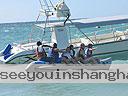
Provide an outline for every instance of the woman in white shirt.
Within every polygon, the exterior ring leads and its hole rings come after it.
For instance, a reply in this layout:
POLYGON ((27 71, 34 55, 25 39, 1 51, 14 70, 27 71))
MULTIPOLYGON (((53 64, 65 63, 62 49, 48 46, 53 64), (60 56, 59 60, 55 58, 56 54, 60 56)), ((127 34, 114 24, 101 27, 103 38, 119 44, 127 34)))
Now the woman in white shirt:
POLYGON ((72 57, 70 52, 70 50, 71 52, 70 47, 67 47, 65 52, 63 52, 62 57, 63 62, 67 64, 71 63, 75 64, 79 63, 74 59, 72 57))

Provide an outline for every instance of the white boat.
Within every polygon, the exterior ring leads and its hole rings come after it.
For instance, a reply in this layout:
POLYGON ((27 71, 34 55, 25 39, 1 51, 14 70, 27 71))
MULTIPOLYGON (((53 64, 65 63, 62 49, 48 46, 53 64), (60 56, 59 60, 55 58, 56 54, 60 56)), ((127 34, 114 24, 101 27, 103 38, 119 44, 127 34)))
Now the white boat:
MULTIPOLYGON (((70 14, 70 10, 65 3, 66 2, 62 2, 58 3, 54 8, 54 4, 51 3, 53 2, 45 2, 45 6, 41 6, 42 11, 41 9, 39 16, 43 14, 44 15, 45 13, 46 17, 46 21, 45 24, 36 24, 35 26, 42 28, 43 28, 44 31, 44 33, 46 28, 50 28, 50 30, 52 33, 51 40, 50 42, 46 41, 42 41, 43 44, 52 45, 53 43, 57 43, 59 49, 64 49, 71 44, 73 44, 76 48, 76 49, 81 45, 79 44, 83 43, 87 46, 90 43, 92 43, 95 48, 96 46, 96 49, 93 54, 96 55, 100 55, 114 53, 123 52, 128 51, 128 30, 124 31, 112 31, 111 33, 107 33, 96 35, 96 32, 94 36, 88 36, 79 28, 88 27, 101 26, 109 24, 117 24, 119 23, 117 22, 122 20, 122 22, 126 23, 126 20, 128 20, 128 16, 114 17, 109 17, 97 19, 77 19, 71 20, 69 19, 71 12, 70 14), (84 36, 85 37, 79 38, 80 37, 73 39, 69 39, 68 32, 70 31, 66 28, 70 28, 68 27, 73 26, 77 28, 84 36), (60 22, 49 23, 48 18, 55 14, 57 17, 62 18, 66 18, 65 22, 59 21, 60 22)), ((33 42, 33 43, 9 45, 10 47, 7 46, 7 47, 0 52, 0 63, 19 63, 29 63, 35 60, 35 58, 33 58, 34 54, 34 51, 36 47, 36 42, 33 42)), ((38 16, 37 20, 39 18, 38 16)))
POLYGON ((49 72, 58 71, 59 69, 59 71, 74 70, 79 70, 83 69, 90 70, 109 70, 111 65, 112 64, 67 64, 69 65, 63 64, 56 64, 58 65, 50 64, 52 65, 45 64, 43 65, 39 64, 39 65, 31 63, 32 64, 28 64, 30 65, 26 66, 25 70, 28 72, 49 72))
POLYGON ((27 72, 43 72, 41 71, 45 72, 49 71, 47 72, 52 71, 50 72, 55 71, 57 71, 59 68, 60 71, 71 70, 79 70, 83 69, 92 70, 109 70, 110 66, 111 66, 112 58, 108 58, 100 60, 100 63, 98 64, 47 64, 43 61, 34 61, 29 64, 28 63, 28 67, 27 65, 25 69, 27 72))

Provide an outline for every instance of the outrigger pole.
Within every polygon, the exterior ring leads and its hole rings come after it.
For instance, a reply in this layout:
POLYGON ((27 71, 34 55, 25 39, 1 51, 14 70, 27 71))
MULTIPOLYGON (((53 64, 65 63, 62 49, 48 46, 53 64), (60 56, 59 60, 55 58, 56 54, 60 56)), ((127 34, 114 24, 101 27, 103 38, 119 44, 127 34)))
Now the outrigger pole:
POLYGON ((43 8, 43 6, 41 0, 39 0, 39 2, 41 6, 42 10, 43 8))

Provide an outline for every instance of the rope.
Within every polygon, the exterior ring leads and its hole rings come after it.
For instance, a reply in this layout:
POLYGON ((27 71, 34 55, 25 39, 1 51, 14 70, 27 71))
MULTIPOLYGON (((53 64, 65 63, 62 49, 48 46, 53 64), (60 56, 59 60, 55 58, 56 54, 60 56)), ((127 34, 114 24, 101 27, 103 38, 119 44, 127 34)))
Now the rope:
POLYGON ((43 6, 41 0, 39 0, 39 1, 41 8, 42 10, 43 8, 43 6))
POLYGON ((46 0, 44 0, 44 2, 50 12, 49 6, 46 0))
POLYGON ((69 19, 68 19, 80 32, 89 40, 92 42, 93 45, 94 43, 85 33, 81 31, 79 27, 76 26, 78 25, 76 25, 69 19))
POLYGON ((55 10, 55 8, 53 4, 51 1, 52 0, 49 0, 50 3, 55 10))
POLYGON ((44 31, 43 35, 45 35, 45 32, 48 20, 48 16, 47 15, 45 22, 44 31))
POLYGON ((37 22, 40 16, 40 13, 39 13, 37 18, 36 21, 37 22))
POLYGON ((70 43, 72 43, 72 41, 71 38, 72 40, 71 34, 70 30, 71 31, 69 26, 69 30, 70 38, 70 43))

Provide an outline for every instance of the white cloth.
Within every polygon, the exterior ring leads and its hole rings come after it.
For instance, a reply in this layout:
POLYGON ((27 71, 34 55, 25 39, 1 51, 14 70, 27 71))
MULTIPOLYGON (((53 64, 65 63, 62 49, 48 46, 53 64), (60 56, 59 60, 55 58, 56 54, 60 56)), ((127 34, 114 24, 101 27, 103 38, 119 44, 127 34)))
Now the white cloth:
POLYGON ((86 51, 84 53, 86 58, 87 54, 88 48, 84 50, 86 51))
POLYGON ((52 48, 49 48, 48 53, 48 57, 51 57, 52 55, 52 48))
POLYGON ((71 57, 72 56, 74 55, 72 49, 70 52, 71 57))
POLYGON ((70 60, 72 58, 70 53, 66 52, 62 55, 68 57, 70 60))
POLYGON ((40 52, 40 53, 44 51, 42 47, 43 46, 38 46, 37 49, 38 47, 38 52, 40 52))

